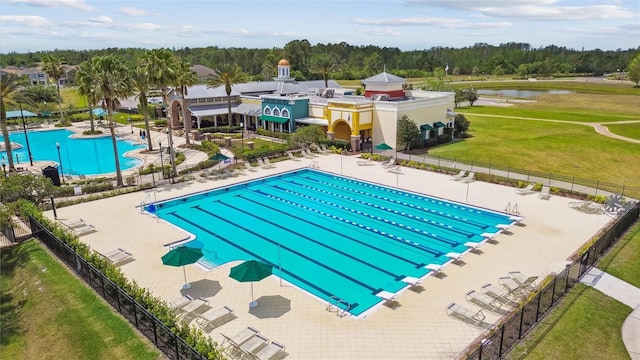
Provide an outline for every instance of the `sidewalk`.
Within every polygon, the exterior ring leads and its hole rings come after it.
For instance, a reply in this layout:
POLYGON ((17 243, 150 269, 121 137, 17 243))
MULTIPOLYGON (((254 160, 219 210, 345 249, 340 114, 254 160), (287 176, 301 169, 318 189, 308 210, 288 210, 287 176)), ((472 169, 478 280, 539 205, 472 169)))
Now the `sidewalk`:
POLYGON ((622 328, 622 335, 623 341, 632 360, 640 360, 640 289, 617 278, 608 274, 598 268, 592 267, 580 280, 582 283, 592 287, 613 298, 629 306, 634 309, 624 322, 622 328))

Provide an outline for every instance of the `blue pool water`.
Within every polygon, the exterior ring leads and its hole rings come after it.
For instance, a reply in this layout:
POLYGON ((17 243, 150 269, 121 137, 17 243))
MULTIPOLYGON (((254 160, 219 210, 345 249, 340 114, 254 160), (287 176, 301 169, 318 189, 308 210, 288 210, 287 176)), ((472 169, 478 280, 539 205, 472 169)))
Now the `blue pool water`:
POLYGON ((349 313, 357 316, 382 301, 375 294, 382 290, 397 292, 407 285, 401 281, 405 276, 421 277, 429 273, 424 267, 428 264, 443 264, 448 261, 444 254, 451 252, 466 252, 465 242, 483 242, 482 233, 496 233, 498 224, 512 224, 509 215, 477 208, 313 170, 307 169, 148 205, 145 209, 197 236, 189 246, 201 247, 208 261, 219 265, 230 261, 256 259, 274 265, 274 274, 330 303, 332 296, 350 303, 349 313))
MULTIPOLYGON (((112 141, 110 136, 91 138, 68 138, 74 133, 66 129, 43 131, 28 131, 29 144, 34 161, 59 161, 56 143, 60 143, 60 156, 62 160, 62 170, 65 175, 94 175, 115 172, 115 162, 112 141)), ((128 151, 146 147, 126 140, 118 140, 118 149, 121 170, 126 170, 141 164, 141 160, 123 156, 128 151)), ((20 163, 29 163, 28 154, 24 132, 12 132, 9 136, 11 141, 22 145, 21 149, 11 151, 15 162, 16 154, 20 163)), ((7 156, 5 152, 0 152, 3 156, 7 156)), ((0 136, 0 142, 5 140, 0 136)))

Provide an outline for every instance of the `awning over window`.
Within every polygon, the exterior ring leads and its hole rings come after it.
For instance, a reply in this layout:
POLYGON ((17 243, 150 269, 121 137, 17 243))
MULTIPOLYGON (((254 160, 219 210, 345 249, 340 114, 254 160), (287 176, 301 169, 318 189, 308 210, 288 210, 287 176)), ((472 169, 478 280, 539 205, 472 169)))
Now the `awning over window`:
POLYGON ((261 105, 259 104, 254 104, 242 103, 236 107, 234 111, 235 113, 240 114, 255 116, 259 116, 262 112, 261 105))
POLYGON ((268 115, 261 115, 260 118, 260 120, 273 122, 280 123, 285 123, 289 120, 288 118, 272 116, 268 115))
POLYGON ((446 127, 446 125, 444 123, 440 122, 435 122, 433 125, 434 128, 446 127))
MULTIPOLYGON (((228 114, 228 107, 225 105, 217 105, 213 106, 203 106, 197 107, 193 106, 189 107, 189 109, 192 115, 197 117, 210 116, 228 114)), ((232 113, 235 109, 235 107, 232 107, 232 113)))
POLYGON ((299 118, 294 120, 298 123, 313 125, 326 126, 328 126, 328 120, 324 119, 307 117, 303 117, 305 118, 299 118))
POLYGON ((422 124, 424 125, 420 125, 420 130, 423 131, 428 131, 433 129, 433 127, 427 124, 422 124))

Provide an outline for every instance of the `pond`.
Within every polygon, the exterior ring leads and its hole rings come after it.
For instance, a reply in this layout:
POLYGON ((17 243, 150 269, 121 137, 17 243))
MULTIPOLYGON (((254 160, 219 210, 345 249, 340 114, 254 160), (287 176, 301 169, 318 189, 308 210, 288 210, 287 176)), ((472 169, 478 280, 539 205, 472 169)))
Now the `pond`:
POLYGON ((574 93, 573 91, 563 90, 535 90, 513 89, 500 89, 496 90, 492 89, 478 89, 477 91, 478 95, 482 95, 503 96, 507 97, 528 98, 547 94, 556 95, 564 95, 574 93))

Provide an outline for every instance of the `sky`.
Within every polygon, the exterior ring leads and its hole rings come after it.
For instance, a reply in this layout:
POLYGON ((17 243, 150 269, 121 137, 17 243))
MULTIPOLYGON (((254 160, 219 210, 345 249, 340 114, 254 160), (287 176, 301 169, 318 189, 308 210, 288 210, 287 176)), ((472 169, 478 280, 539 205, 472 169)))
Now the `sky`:
POLYGON ((79 50, 115 47, 162 48, 206 47, 281 48, 293 40, 308 40, 312 45, 344 42, 356 46, 370 45, 398 48, 403 51, 428 49, 432 47, 467 47, 477 43, 496 45, 509 42, 527 43, 535 48, 553 45, 576 49, 623 50, 640 47, 640 0, 365 0, 284 0, 260 1, 238 0, 130 0, 0 0, 0 53, 69 49, 79 50))

